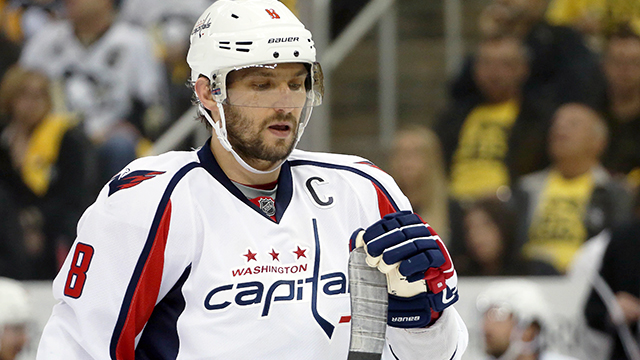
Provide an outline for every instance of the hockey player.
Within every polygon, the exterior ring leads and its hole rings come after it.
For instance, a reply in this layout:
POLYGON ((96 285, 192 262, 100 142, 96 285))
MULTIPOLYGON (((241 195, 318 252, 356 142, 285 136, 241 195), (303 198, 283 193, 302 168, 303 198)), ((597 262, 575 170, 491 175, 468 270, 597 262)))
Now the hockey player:
POLYGON ((219 0, 205 11, 193 28, 188 59, 202 117, 213 129, 213 137, 201 148, 191 152, 176 152, 136 160, 114 177, 102 190, 96 201, 80 219, 76 241, 52 287, 58 302, 41 338, 37 359, 346 359, 349 353, 351 322, 350 290, 348 284, 349 245, 365 247, 367 263, 386 273, 389 284, 387 330, 382 359, 460 359, 467 345, 467 330, 452 304, 458 299, 457 278, 444 244, 434 231, 410 210, 411 206, 390 177, 360 157, 306 152, 294 149, 314 107, 322 100, 322 78, 310 33, 284 5, 274 0, 219 0))
POLYGON ((546 348, 545 338, 549 338, 549 312, 550 306, 545 299, 541 289, 533 282, 522 279, 514 279, 510 280, 500 280, 492 283, 477 297, 477 307, 483 318, 482 325, 485 351, 488 356, 485 360, 577 360, 574 358, 556 353, 546 348))
POLYGON ((28 303, 28 295, 26 290, 18 281, 8 278, 0 277, 0 360, 15 360, 29 342, 28 331, 28 325, 30 321, 30 313, 28 303))

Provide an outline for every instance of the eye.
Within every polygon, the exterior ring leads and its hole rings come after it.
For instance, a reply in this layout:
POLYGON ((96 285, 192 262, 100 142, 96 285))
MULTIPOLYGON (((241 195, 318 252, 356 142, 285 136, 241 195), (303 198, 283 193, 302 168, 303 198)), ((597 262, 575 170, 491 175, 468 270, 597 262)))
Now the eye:
POLYGON ((268 90, 270 89, 272 85, 270 81, 255 81, 257 82, 253 82, 252 87, 253 89, 261 91, 268 90))
POLYGON ((299 91, 305 88, 304 87, 305 78, 296 78, 289 82, 289 88, 293 91, 299 91))
POLYGON ((300 90, 303 86, 303 84, 297 83, 290 83, 289 86, 290 89, 294 91, 296 91, 300 90))

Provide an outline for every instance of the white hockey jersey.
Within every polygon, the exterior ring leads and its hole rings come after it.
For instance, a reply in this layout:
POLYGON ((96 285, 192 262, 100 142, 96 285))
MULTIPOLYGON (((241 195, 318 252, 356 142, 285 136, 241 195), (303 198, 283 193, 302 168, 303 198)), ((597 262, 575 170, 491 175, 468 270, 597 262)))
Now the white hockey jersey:
POLYGON ((97 40, 86 48, 76 37, 72 24, 67 21, 59 21, 48 25, 30 39, 21 55, 20 64, 26 67, 41 70, 51 78, 62 82, 67 107, 69 111, 79 113, 85 120, 85 128, 88 135, 95 136, 103 133, 116 123, 127 118, 133 110, 136 100, 147 107, 160 104, 165 99, 167 86, 164 79, 163 68, 159 61, 155 58, 150 38, 143 29, 124 22, 116 22, 97 40))
MULTIPOLYGON (((275 221, 250 202, 226 176, 215 161, 208 143, 198 151, 175 152, 135 160, 103 188, 96 201, 84 214, 78 225, 78 237, 53 285, 54 296, 59 300, 41 338, 37 358, 42 360, 69 359, 347 359, 350 338, 350 304, 348 282, 349 237, 356 228, 365 228, 389 212, 410 208, 410 204, 389 176, 361 157, 314 153, 296 150, 282 166, 275 201, 275 221)), ((467 344, 467 330, 454 308, 450 306, 433 326, 423 329, 401 329, 388 327, 384 359, 459 359, 467 344)))

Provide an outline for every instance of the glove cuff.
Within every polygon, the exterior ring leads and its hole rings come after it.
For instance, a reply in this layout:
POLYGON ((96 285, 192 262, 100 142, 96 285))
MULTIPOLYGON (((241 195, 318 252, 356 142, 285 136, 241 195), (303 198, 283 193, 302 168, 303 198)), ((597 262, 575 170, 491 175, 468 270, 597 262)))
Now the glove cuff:
POLYGON ((414 328, 425 327, 429 325, 431 321, 431 306, 426 292, 410 297, 401 297, 389 294, 388 297, 388 308, 387 325, 400 328, 414 328))

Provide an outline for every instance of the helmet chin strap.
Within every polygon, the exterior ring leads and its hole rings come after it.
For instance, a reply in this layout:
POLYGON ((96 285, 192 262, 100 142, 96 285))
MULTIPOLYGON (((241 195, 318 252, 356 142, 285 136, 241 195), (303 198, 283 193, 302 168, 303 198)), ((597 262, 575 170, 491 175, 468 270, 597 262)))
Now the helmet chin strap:
MULTIPOLYGON (((243 159, 242 159, 232 147, 227 136, 226 123, 226 119, 223 107, 221 103, 217 102, 217 105, 221 120, 218 124, 213 120, 201 103, 199 106, 199 110, 207 120, 213 128, 216 134, 218 140, 225 150, 229 151, 240 165, 246 170, 255 174, 269 174, 277 171, 286 159, 284 159, 278 162, 273 169, 265 171, 256 169, 251 166, 243 159)), ((294 147, 296 146, 300 138, 301 132, 305 127, 299 127, 298 135, 296 139, 294 147)))

